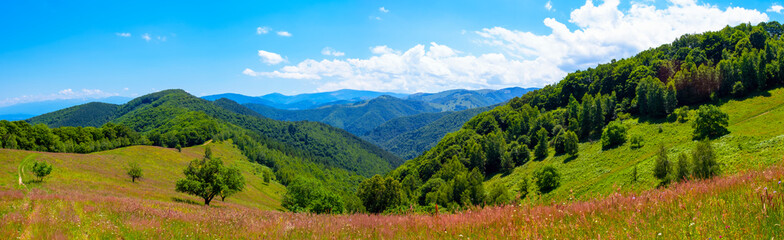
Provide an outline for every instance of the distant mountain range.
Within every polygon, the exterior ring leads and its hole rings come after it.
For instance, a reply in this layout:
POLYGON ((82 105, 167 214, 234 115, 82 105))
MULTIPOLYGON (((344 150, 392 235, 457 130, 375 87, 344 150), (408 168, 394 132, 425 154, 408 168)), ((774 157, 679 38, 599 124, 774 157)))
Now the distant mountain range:
POLYGON ((53 100, 18 104, 4 107, 0 107, 0 120, 6 120, 13 121, 26 119, 43 114, 83 104, 91 102, 97 102, 113 104, 123 104, 131 100, 131 98, 123 97, 107 97, 109 98, 91 99, 71 99, 53 100))
POLYGON ((428 149, 447 133, 457 130, 466 121, 481 111, 465 111, 472 109, 480 109, 505 102, 535 89, 531 88, 507 88, 498 90, 451 90, 437 93, 395 94, 367 91, 345 90, 315 94, 306 94, 291 96, 272 94, 259 97, 251 97, 238 94, 223 94, 202 97, 208 100, 227 99, 238 103, 268 118, 286 121, 313 121, 325 123, 345 130, 355 135, 360 136, 406 159, 415 157, 420 153, 428 149), (310 106, 310 108, 296 110, 284 109, 295 105, 301 107, 310 106), (410 139, 401 139, 405 135, 410 139))
POLYGON ((313 93, 288 96, 278 93, 269 94, 257 97, 253 97, 239 94, 229 93, 205 96, 201 98, 212 101, 222 98, 225 98, 241 104, 247 104, 251 103, 264 105, 279 109, 294 110, 311 109, 327 105, 342 104, 355 102, 372 99, 383 95, 387 95, 402 98, 408 95, 388 92, 380 92, 345 89, 331 92, 313 93))

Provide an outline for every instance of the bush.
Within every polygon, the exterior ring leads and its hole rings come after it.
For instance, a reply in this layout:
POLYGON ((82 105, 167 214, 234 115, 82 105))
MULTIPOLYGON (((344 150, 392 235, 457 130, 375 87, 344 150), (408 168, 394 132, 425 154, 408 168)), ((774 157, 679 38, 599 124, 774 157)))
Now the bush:
POLYGON ((678 158, 678 163, 677 174, 676 176, 678 181, 686 180, 691 174, 689 167, 690 165, 688 157, 685 153, 681 153, 678 158))
POLYGON ((576 133, 571 131, 567 131, 566 133, 565 140, 564 144, 565 152, 571 155, 575 155, 578 153, 579 147, 578 142, 579 144, 579 140, 576 133))
POLYGON ((32 167, 32 171, 36 177, 38 177, 41 182, 43 181, 43 178, 50 174, 52 170, 52 165, 46 162, 40 162, 36 161, 32 167))
POLYGON ((534 172, 533 177, 535 180, 540 192, 543 193, 547 193, 555 189, 560 186, 560 175, 557 170, 557 169, 552 166, 546 166, 541 168, 534 172))
POLYGON ((734 84, 731 91, 731 94, 736 97, 741 97, 743 96, 745 92, 745 88, 742 82, 738 81, 734 83, 734 84))
POLYGON ((500 182, 496 182, 490 186, 490 191, 487 196, 487 204, 492 205, 500 205, 508 203, 512 200, 512 197, 508 190, 504 184, 500 182))
POLYGON ((689 111, 690 111, 688 106, 684 106, 679 108, 678 108, 672 113, 672 117, 676 119, 673 119, 681 123, 687 122, 689 119, 689 111))
POLYGON ((633 134, 630 139, 630 148, 633 149, 641 148, 644 144, 643 142, 644 140, 642 134, 636 133, 638 134, 633 134))
POLYGON ((602 149, 608 149, 622 144, 626 142, 627 128, 619 121, 613 121, 608 124, 604 129, 601 136, 602 144, 602 149))
POLYGON ((694 132, 694 139, 700 140, 706 138, 715 138, 730 133, 727 129, 729 116, 725 113, 721 112, 719 108, 713 105, 702 105, 697 111, 696 117, 692 125, 694 132))

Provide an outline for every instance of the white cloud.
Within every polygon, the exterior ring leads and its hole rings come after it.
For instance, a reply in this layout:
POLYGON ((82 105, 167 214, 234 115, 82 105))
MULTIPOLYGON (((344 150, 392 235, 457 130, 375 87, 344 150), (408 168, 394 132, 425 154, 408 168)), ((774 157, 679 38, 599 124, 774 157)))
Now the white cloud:
POLYGON ((131 33, 127 33, 123 32, 124 33, 116 33, 117 36, 124 37, 131 37, 131 33))
POLYGON ((259 50, 258 52, 258 56, 262 58, 262 61, 270 65, 273 65, 278 64, 285 61, 279 54, 265 51, 263 50, 259 50))
POLYGON ((766 10, 768 12, 782 13, 782 10, 784 10, 784 7, 776 3, 773 3, 771 7, 766 10))
POLYGON ((37 102, 53 100, 78 99, 98 99, 110 97, 115 96, 119 96, 119 94, 115 93, 106 92, 99 89, 84 89, 75 91, 69 88, 70 89, 64 89, 55 93, 50 94, 34 95, 24 95, 20 97, 8 98, 0 101, 0 107, 9 106, 24 103, 37 102))
POLYGON ((148 33, 144 33, 141 37, 143 39, 148 42, 152 39, 148 33))
POLYGON ((386 13, 390 12, 389 11, 389 10, 382 6, 382 7, 379 8, 379 12, 386 13))
POLYGON ((553 18, 544 19, 543 24, 551 29, 551 33, 542 35, 499 27, 487 28, 474 32, 480 36, 479 43, 498 48, 501 52, 476 55, 462 53, 447 46, 432 43, 428 46, 418 45, 401 52, 386 46, 370 47, 373 56, 364 59, 324 60, 307 59, 296 64, 287 65, 273 71, 257 72, 251 69, 245 69, 244 74, 258 77, 310 80, 321 91, 333 90, 345 88, 405 92, 430 92, 458 88, 498 88, 514 86, 527 87, 539 87, 559 81, 569 72, 594 66, 611 60, 629 57, 643 50, 670 42, 683 34, 719 30, 725 26, 743 23, 755 23, 768 20, 768 16, 758 11, 734 7, 723 9, 707 4, 699 4, 693 0, 670 0, 665 8, 658 8, 649 2, 631 2, 629 9, 619 9, 619 0, 608 0, 597 6, 589 0, 581 7, 572 11, 569 20, 577 29, 571 30, 564 24, 553 18))
POLYGON ((257 35, 267 34, 271 29, 271 28, 265 26, 263 27, 257 27, 256 31, 257 35))
POLYGON ((292 35, 292 34, 286 31, 279 31, 278 30, 277 35, 285 37, 291 37, 292 35))
POLYGON ((383 19, 381 17, 377 16, 373 17, 372 15, 371 18, 371 19, 380 21, 383 19))
POLYGON ((340 57, 345 55, 345 53, 344 52, 336 51, 336 50, 329 47, 325 47, 321 52, 323 55, 330 56, 340 57))
POLYGON ((305 60, 295 65, 285 66, 272 72, 257 72, 246 68, 243 74, 260 77, 313 80, 317 83, 319 91, 324 91, 348 88, 355 89, 412 92, 430 92, 458 88, 476 89, 481 88, 497 88, 513 86, 540 86, 545 84, 536 79, 548 79, 561 72, 557 68, 532 61, 508 59, 504 54, 485 54, 478 56, 464 54, 447 46, 431 43, 429 47, 417 45, 403 52, 396 51, 386 46, 380 46, 370 49, 375 55, 367 59, 325 60, 318 61, 310 59, 305 60))
POLYGON ((157 36, 156 38, 160 41, 164 42, 168 39, 164 36, 157 36))
POLYGON ((549 11, 550 11, 554 10, 552 8, 552 4, 550 0, 548 0, 546 4, 545 5, 545 9, 549 11))
POLYGON ((531 60, 546 65, 557 66, 560 73, 544 80, 551 83, 559 80, 568 72, 589 67, 615 59, 630 57, 643 50, 671 42, 683 34, 719 30, 725 26, 743 23, 756 23, 768 20, 768 16, 758 11, 734 7, 730 7, 723 10, 709 4, 698 4, 693 0, 671 0, 666 8, 660 9, 644 3, 632 2, 630 9, 623 11, 618 8, 619 0, 608 0, 599 5, 595 5, 588 0, 585 5, 571 12, 569 21, 579 28, 573 31, 564 24, 553 18, 547 18, 542 22, 553 31, 548 35, 538 35, 534 33, 508 29, 500 27, 486 28, 476 32, 485 44, 499 47, 515 58, 531 60))

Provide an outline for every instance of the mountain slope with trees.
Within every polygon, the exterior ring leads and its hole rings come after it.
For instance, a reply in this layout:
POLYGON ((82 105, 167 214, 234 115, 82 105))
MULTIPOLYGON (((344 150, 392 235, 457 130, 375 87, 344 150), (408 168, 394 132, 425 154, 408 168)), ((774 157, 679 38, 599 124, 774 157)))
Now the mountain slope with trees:
MULTIPOLYGON (((702 124, 694 124, 708 118, 711 126, 733 123, 736 116, 722 117, 724 111, 738 111, 741 106, 729 104, 718 110, 696 105, 734 103, 730 99, 756 95, 767 96, 769 89, 784 85, 784 42, 780 39, 784 29, 777 21, 754 26, 747 24, 725 28, 719 31, 685 35, 668 44, 642 52, 633 57, 616 61, 568 74, 562 81, 511 100, 506 104, 475 116, 458 131, 447 135, 432 149, 387 175, 401 184, 402 203, 436 204, 453 207, 472 205, 480 201, 494 203, 511 201, 510 191, 537 186, 530 191, 545 197, 564 196, 575 190, 582 194, 612 191, 608 186, 622 183, 619 174, 633 174, 636 182, 639 173, 651 171, 650 161, 655 145, 678 148, 677 153, 695 147, 693 140, 701 140, 702 124), (477 171, 483 179, 489 179, 487 196, 477 196, 469 180, 477 171), (630 151, 625 149, 630 131, 638 150, 630 151), (569 182, 569 188, 558 186, 560 181, 569 182), (575 141, 580 141, 578 151, 574 152, 575 141), (646 127, 635 127, 636 121, 646 127)), ((772 151, 775 160, 780 160, 781 152, 769 145, 780 141, 780 130, 765 132, 762 141, 747 137, 760 134, 748 129, 737 133, 731 132, 738 126, 730 124, 727 131, 708 130, 710 139, 719 139, 718 146, 741 145, 728 153, 749 157, 745 144, 756 144, 760 151, 772 151)), ((686 168, 698 169, 699 164, 710 164, 717 155, 698 148, 706 154, 696 154, 686 168)), ((772 115, 780 105, 762 104, 751 109, 767 108, 772 115)), ((725 169, 743 169, 744 164, 729 164, 725 169)), ((730 158, 720 156, 719 162, 735 162, 730 158)), ((667 173, 660 184, 674 179, 667 173)), ((782 93, 777 89, 774 96, 778 99, 782 93)), ((660 181, 645 177, 647 183, 660 181)), ((713 176, 700 174, 693 170, 694 176, 713 176)), ((768 157, 756 161, 769 162, 768 157)), ((636 186, 645 188, 651 185, 641 184, 636 186)))

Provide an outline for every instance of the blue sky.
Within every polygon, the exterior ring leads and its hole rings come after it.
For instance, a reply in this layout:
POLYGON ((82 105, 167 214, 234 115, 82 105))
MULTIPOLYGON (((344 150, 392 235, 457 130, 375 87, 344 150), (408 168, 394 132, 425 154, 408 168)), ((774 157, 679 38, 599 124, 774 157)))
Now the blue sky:
POLYGON ((466 1, 104 1, 62 1, 10 0, 0 2, 0 71, 0 106, 43 100, 116 96, 136 96, 164 89, 180 88, 199 96, 227 92, 256 96, 274 92, 292 94, 334 90, 343 88, 403 92, 432 92, 456 88, 538 87, 558 81, 567 73, 616 58, 629 57, 640 50, 668 42, 681 34, 713 30, 743 22, 782 21, 782 7, 778 1, 700 1, 682 0, 660 1, 522 1, 500 0, 466 1))

